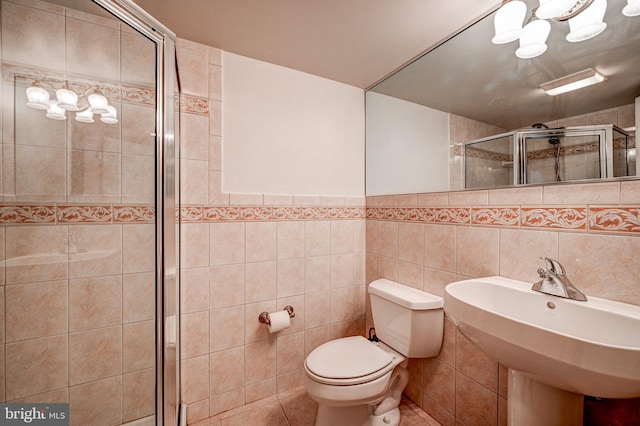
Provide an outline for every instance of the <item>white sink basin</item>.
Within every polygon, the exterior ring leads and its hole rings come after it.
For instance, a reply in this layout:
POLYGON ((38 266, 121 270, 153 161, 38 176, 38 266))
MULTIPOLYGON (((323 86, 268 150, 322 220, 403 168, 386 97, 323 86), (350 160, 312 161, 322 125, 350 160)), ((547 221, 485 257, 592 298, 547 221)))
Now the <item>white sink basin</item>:
POLYGON ((640 307, 590 296, 585 303, 544 294, 530 290, 533 284, 500 277, 488 277, 457 282, 447 285, 444 298, 444 310, 461 332, 492 358, 510 369, 518 371, 536 381, 569 392, 607 398, 629 398, 640 397, 640 307))

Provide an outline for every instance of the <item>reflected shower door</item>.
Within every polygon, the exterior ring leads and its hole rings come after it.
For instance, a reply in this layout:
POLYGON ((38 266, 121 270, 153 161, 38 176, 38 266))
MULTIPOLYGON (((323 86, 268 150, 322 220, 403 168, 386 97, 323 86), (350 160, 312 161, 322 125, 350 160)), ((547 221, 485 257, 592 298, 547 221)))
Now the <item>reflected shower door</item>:
POLYGON ((65 6, 65 1, 2 0, 2 120, 0 246, 1 265, 0 278, 1 315, 0 360, 4 366, 0 394, 1 402, 48 403, 70 403, 70 425, 117 425, 144 418, 155 424, 156 400, 156 299, 158 276, 157 245, 157 102, 157 44, 91 1, 72 2, 83 10, 65 6))

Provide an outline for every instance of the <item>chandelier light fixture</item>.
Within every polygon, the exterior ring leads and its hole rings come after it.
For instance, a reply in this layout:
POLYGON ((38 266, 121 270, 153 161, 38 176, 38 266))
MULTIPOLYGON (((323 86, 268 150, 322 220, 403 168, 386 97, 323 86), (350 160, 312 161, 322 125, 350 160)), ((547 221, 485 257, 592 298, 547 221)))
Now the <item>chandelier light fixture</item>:
MULTIPOLYGON (((493 44, 505 44, 519 39, 520 45, 515 54, 520 58, 534 58, 544 53, 547 49, 546 42, 551 29, 549 20, 560 22, 568 21, 569 32, 565 39, 570 42, 579 42, 595 37, 604 31, 607 25, 603 20, 607 7, 607 0, 539 0, 539 6, 533 9, 529 18, 523 28, 523 24, 527 13, 527 5, 522 0, 506 0, 497 12, 494 19, 495 35, 492 39, 493 44)), ((627 0, 627 5, 622 9, 622 13, 627 16, 640 16, 640 0, 627 0)))
POLYGON ((50 85, 49 89, 55 93, 55 100, 51 99, 51 94, 44 86, 45 82, 36 80, 32 86, 26 89, 27 102, 27 106, 35 109, 46 110, 45 117, 56 120, 67 120, 66 111, 76 112, 75 120, 84 123, 91 123, 95 122, 94 115, 100 115, 100 121, 109 124, 114 124, 118 123, 116 108, 108 104, 107 98, 101 94, 97 93, 98 89, 94 87, 90 87, 87 91, 79 95, 69 88, 65 82, 65 87, 55 90, 50 85))

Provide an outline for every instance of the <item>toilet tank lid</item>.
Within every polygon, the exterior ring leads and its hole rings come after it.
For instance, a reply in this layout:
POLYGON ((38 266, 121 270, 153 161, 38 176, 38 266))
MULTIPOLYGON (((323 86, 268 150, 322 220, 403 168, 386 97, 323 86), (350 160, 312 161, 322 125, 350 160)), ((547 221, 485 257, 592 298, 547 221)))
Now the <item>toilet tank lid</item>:
POLYGON ((443 308, 443 298, 439 296, 426 292, 386 279, 379 279, 369 283, 369 293, 374 294, 378 296, 389 300, 407 308, 414 310, 424 310, 439 309, 443 308))

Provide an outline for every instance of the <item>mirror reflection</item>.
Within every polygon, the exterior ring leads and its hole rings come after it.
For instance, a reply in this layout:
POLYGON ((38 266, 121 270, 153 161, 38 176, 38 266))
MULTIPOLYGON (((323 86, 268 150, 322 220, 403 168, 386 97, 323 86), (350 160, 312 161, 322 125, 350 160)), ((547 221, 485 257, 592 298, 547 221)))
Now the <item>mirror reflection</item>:
MULTIPOLYGON (((531 129, 534 124, 556 129, 590 126, 616 126, 624 137, 624 150, 609 153, 604 164, 624 154, 629 175, 634 175, 636 111, 640 95, 640 16, 626 16, 622 11, 630 5, 623 1, 608 1, 601 19, 596 13, 596 22, 590 28, 595 35, 589 39, 586 25, 575 19, 538 19, 534 10, 543 2, 529 0, 506 2, 524 5, 526 12, 520 24, 526 27, 529 21, 547 23, 549 30, 542 53, 535 56, 522 54, 522 39, 500 44, 491 42, 496 38, 495 13, 488 15, 367 91, 367 195, 376 195, 465 189, 465 144, 513 131, 531 129), (590 76, 599 83, 560 94, 554 94, 567 78, 590 76)), ((574 168, 573 164, 584 164, 586 160, 574 156, 584 156, 576 146, 592 146, 592 142, 561 136, 558 157, 563 170, 559 172, 561 181, 600 178, 613 175, 613 164, 610 172, 584 173, 574 168)), ((550 178, 530 178, 529 183, 558 181, 552 166, 550 178)), ((586 1, 585 10, 596 8, 602 12, 602 1, 586 1)), ((554 150, 551 163, 555 162, 555 148, 546 139, 541 155, 554 150)), ((499 185, 523 183, 523 179, 513 181, 513 173, 500 173, 510 178, 499 185)), ((499 147, 508 155, 509 144, 499 147)))

